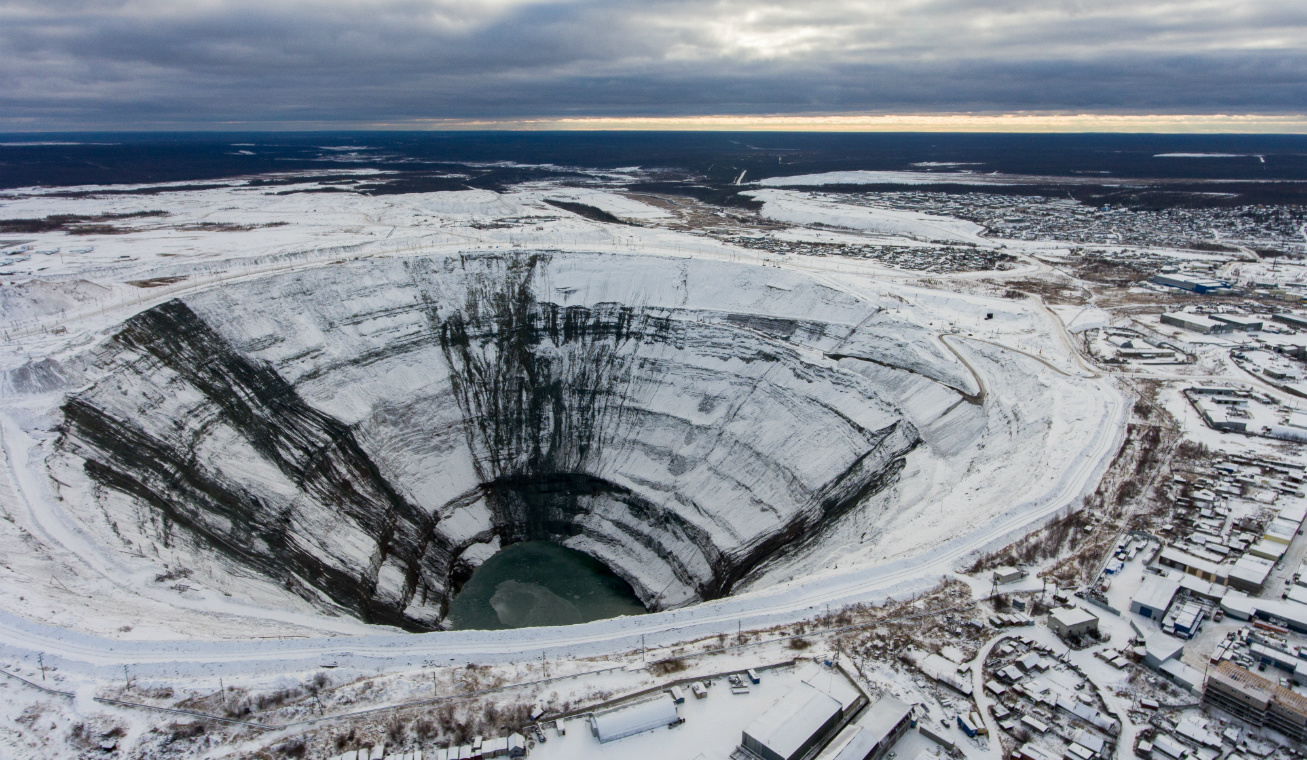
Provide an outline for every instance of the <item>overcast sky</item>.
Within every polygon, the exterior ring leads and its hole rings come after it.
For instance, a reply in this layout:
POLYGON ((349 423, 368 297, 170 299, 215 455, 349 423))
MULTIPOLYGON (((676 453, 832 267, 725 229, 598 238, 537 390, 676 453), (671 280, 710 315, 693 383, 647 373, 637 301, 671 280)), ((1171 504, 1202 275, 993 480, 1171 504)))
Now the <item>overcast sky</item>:
POLYGON ((1307 112, 1307 2, 1296 0, 884 0, 803 2, 638 0, 0 0, 0 130, 187 127, 231 123, 231 127, 416 125, 444 119, 501 120, 587 116, 647 117, 713 114, 918 113, 1045 111, 1279 114, 1307 112))

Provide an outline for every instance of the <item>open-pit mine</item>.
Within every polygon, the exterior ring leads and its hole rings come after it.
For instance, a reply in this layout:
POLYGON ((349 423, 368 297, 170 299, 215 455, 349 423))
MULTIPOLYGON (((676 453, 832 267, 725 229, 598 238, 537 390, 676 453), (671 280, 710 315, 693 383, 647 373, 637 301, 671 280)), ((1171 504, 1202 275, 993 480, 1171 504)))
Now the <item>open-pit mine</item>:
POLYGON ((748 630, 797 624, 842 609, 914 598, 988 553, 1080 508, 1119 449, 1129 408, 1118 384, 1080 359, 1060 312, 976 278, 1031 278, 1046 269, 1023 246, 988 240, 977 225, 925 215, 889 214, 771 189, 758 214, 671 196, 556 184, 388 195, 324 192, 311 174, 266 187, 244 181, 133 196, 16 194, 5 213, 40 219, 102 219, 77 250, 12 257, 0 302, 8 317, 0 389, 4 463, 0 488, 0 650, 17 673, 116 685, 115 699, 137 706, 145 683, 224 695, 216 705, 159 701, 198 715, 238 715, 225 699, 230 683, 329 682, 498 662, 603 670, 608 659, 664 657, 688 641, 748 641, 748 630), (949 259, 947 267, 894 269, 886 258, 824 255, 843 246, 895 246, 949 259), (828 224, 846 218, 864 220, 836 234, 828 224))

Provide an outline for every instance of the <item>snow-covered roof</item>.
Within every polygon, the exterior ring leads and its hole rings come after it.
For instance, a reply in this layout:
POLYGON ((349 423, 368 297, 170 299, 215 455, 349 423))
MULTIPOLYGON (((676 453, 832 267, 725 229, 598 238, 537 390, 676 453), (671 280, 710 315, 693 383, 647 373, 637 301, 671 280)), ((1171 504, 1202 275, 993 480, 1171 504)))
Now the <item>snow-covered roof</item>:
POLYGON ((1238 579, 1259 586, 1265 582, 1274 565, 1268 560, 1246 555, 1237 560, 1228 572, 1228 576, 1233 579, 1238 579))
POLYGON ((1160 632, 1154 632, 1145 641, 1147 656, 1160 662, 1164 662, 1175 658, 1183 649, 1183 642, 1160 632))
POLYGON ((1133 599, 1134 603, 1156 610, 1166 610, 1180 587, 1180 582, 1159 576, 1146 576, 1143 581, 1133 599))
POLYGON ((1105 745, 1105 740, 1093 733, 1083 729, 1076 729, 1072 734, 1071 738, 1073 742, 1086 748, 1096 754, 1101 753, 1105 745))
POLYGON ((867 734, 875 738, 877 744, 888 736, 898 724, 908 716, 912 710, 911 706, 893 697, 886 696, 875 702, 858 722, 867 734))
POLYGON ((1183 757, 1187 752, 1186 747, 1167 735, 1159 734, 1153 739, 1153 748, 1162 753, 1178 760, 1183 757))
POLYGON ((1180 573, 1178 580, 1180 588, 1190 591, 1200 596, 1216 599, 1220 599, 1227 591, 1227 587, 1186 573, 1180 573))
POLYGON ((1029 743, 1022 746, 1015 754, 1016 756, 1038 760, 1057 760, 1057 755, 1043 748, 1029 743))
POLYGON ((841 707, 838 700, 806 683, 801 683, 788 692, 744 729, 745 735, 784 758, 790 757, 841 712, 841 707))
POLYGON ((1165 562, 1170 562, 1192 570, 1196 570, 1220 578, 1226 577, 1224 570, 1219 564, 1173 547, 1166 547, 1159 555, 1159 559, 1165 562))
POLYGON ((818 756, 818 760, 865 760, 912 711, 910 706, 892 697, 884 697, 869 708, 858 722, 841 731, 827 748, 818 756))
POLYGON ((814 666, 814 672, 804 678, 803 682, 831 696, 841 703, 841 711, 847 711, 857 703, 862 697, 862 693, 837 669, 814 666))
POLYGON ((1165 661, 1158 670, 1168 675, 1174 681, 1192 690, 1198 689, 1203 684, 1203 673, 1177 659, 1165 661))
POLYGON ((1211 314, 1211 319, 1221 322, 1239 326, 1246 328, 1255 326, 1259 327, 1264 324, 1264 320, 1260 318, 1238 314, 1211 314))
POLYGON ((607 742, 675 723, 678 719, 676 706, 670 694, 663 693, 656 698, 631 705, 595 713, 593 717, 596 736, 600 742, 607 742))
POLYGON ((1161 316, 1190 325, 1200 326, 1209 329, 1219 329, 1223 327, 1223 323, 1217 321, 1203 315, 1180 312, 1165 313, 1161 316))
POLYGON ((1060 626, 1067 627, 1072 627, 1084 624, 1098 619, 1095 615, 1079 607, 1068 607, 1057 609, 1050 614, 1050 619, 1060 626))

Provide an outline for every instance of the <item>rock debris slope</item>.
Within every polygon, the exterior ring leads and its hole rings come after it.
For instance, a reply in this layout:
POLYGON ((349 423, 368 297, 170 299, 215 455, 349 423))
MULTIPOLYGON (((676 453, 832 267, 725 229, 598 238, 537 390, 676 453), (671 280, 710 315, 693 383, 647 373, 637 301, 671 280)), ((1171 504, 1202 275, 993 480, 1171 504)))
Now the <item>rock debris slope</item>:
POLYGON ((507 542, 547 539, 593 554, 629 582, 646 605, 657 610, 724 596, 822 544, 852 512, 893 509, 888 494, 914 448, 926 446, 929 462, 963 452, 991 424, 971 373, 929 331, 876 304, 794 273, 713 262, 606 255, 515 253, 358 262, 242 283, 169 302, 135 316, 87 358, 93 383, 66 400, 61 448, 93 485, 95 507, 118 540, 160 555, 208 557, 213 572, 270 578, 324 609, 415 630, 441 628, 449 599, 474 568, 507 542))

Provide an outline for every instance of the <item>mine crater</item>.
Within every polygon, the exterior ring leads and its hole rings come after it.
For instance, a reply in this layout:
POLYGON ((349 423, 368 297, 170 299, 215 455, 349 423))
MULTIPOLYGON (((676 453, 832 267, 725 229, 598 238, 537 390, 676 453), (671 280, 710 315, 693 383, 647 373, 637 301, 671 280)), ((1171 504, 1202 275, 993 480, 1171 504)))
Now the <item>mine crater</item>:
POLYGON ((909 453, 923 444, 920 413, 903 408, 927 386, 950 411, 970 393, 966 372, 910 325, 873 320, 877 307, 804 280, 774 289, 755 268, 697 264, 687 279, 684 262, 538 253, 412 259, 273 277, 169 301, 130 318, 90 359, 97 381, 65 402, 61 447, 100 489, 130 498, 105 500, 104 507, 135 541, 211 559, 212 571, 271 580, 327 612, 417 631, 450 627, 450 603, 482 564, 507 547, 549 542, 581 552, 612 572, 648 610, 670 609, 726 596, 755 583, 776 560, 808 552, 849 515, 866 509, 897 482, 909 453), (718 297, 722 277, 735 277, 730 298, 718 297))

